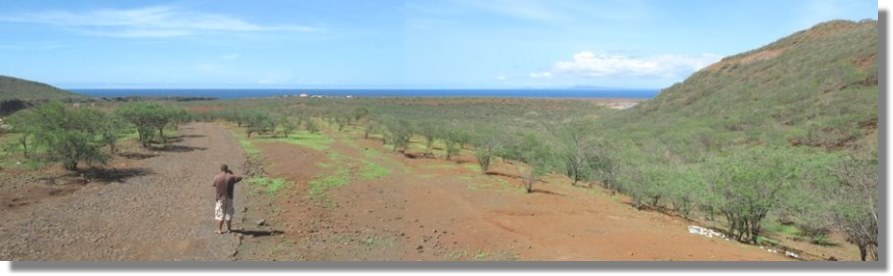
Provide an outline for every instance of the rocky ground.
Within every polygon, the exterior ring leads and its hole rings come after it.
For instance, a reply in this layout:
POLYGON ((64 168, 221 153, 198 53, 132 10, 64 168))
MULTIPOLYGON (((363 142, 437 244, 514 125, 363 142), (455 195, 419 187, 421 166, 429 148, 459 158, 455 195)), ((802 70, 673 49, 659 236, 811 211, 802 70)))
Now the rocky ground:
MULTIPOLYGON (((237 172, 242 171, 243 153, 237 142, 224 129, 212 124, 197 123, 181 126, 178 139, 156 154, 141 156, 131 163, 129 168, 113 169, 111 179, 93 179, 82 188, 68 194, 39 202, 5 210, 0 215, 0 259, 6 260, 231 260, 237 251, 238 239, 237 235, 218 235, 214 233, 213 218, 214 198, 210 180, 222 163, 227 163, 237 172)), ((238 187, 237 196, 244 196, 244 187, 238 187)))

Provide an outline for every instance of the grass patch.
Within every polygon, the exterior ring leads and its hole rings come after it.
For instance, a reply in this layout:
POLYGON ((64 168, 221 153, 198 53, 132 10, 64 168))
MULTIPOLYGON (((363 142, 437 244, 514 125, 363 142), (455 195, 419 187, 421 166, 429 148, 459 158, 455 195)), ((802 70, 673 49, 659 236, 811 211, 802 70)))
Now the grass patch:
POLYGON ((786 225, 781 223, 776 220, 767 220, 763 225, 765 230, 770 233, 776 233, 792 237, 802 237, 803 235, 802 231, 795 225, 786 225))
POLYGON ((364 164, 359 173, 361 178, 364 180, 372 180, 379 179, 386 176, 392 172, 390 170, 384 167, 373 162, 363 160, 364 164))
POLYGON ((341 168, 336 171, 335 174, 316 178, 309 182, 309 193, 311 197, 323 200, 327 200, 327 192, 331 189, 349 184, 350 180, 350 174, 349 170, 345 168, 341 168))
POLYGON ((764 245, 778 246, 782 244, 778 241, 767 237, 762 236, 758 236, 757 239, 757 244, 764 245))
POLYGON ((237 136, 239 144, 242 148, 250 158, 256 158, 260 155, 260 151, 255 147, 251 141, 246 138, 245 139, 238 137, 237 136))
POLYGON ((260 155, 260 151, 255 147, 253 143, 246 135, 239 131, 234 130, 231 126, 226 128, 230 130, 232 136, 237 140, 243 150, 247 154, 249 158, 254 159, 258 158, 260 155))
POLYGON ((266 191, 271 196, 276 194, 280 190, 286 187, 290 183, 284 179, 279 178, 261 177, 253 177, 246 180, 248 184, 257 187, 266 191))
POLYGON ((292 134, 287 138, 283 137, 273 138, 267 138, 274 140, 284 142, 301 146, 309 148, 314 150, 321 151, 329 149, 331 144, 333 143, 333 139, 330 137, 323 134, 315 134, 304 131, 299 131, 292 134))
POLYGON ((364 149, 363 152, 364 156, 368 158, 377 158, 381 156, 383 154, 379 151, 374 149, 364 149))

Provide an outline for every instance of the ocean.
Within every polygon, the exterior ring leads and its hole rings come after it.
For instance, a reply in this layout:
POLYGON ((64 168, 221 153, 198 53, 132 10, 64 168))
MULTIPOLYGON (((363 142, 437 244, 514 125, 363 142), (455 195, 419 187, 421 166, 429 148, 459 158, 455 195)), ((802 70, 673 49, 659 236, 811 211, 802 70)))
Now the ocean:
POLYGON ((654 97, 660 92, 656 90, 617 90, 595 89, 68 89, 72 91, 84 95, 100 97, 118 97, 135 96, 158 97, 174 96, 193 97, 210 97, 224 99, 255 98, 305 94, 335 97, 353 96, 358 97, 493 97, 504 98, 508 97, 517 98, 608 98, 649 99, 654 97))

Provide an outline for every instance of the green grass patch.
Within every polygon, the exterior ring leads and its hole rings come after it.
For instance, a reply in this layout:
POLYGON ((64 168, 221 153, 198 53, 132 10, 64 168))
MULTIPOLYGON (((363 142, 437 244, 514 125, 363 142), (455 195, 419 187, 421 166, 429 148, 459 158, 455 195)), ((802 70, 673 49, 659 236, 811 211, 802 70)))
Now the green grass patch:
POLYGON ((776 233, 786 235, 792 237, 801 237, 803 234, 801 230, 795 225, 786 225, 781 223, 776 220, 768 220, 762 224, 766 231, 770 233, 776 233))
POLYGON ((757 244, 764 245, 778 246, 782 244, 778 241, 767 237, 762 236, 758 236, 757 239, 757 244))
POLYGON ((261 177, 252 177, 246 180, 248 184, 257 187, 266 191, 271 196, 276 194, 280 190, 286 187, 290 183, 284 179, 279 178, 261 177))
POLYGON ((382 166, 373 162, 363 160, 364 164, 359 173, 361 178, 365 180, 373 180, 382 178, 390 174, 391 172, 389 169, 382 166))
POLYGON ((260 154, 260 152, 253 144, 249 139, 240 137, 237 136, 238 141, 243 150, 248 154, 250 158, 257 158, 260 154))
POLYGON ((479 164, 475 163, 468 163, 463 166, 463 167, 472 172, 479 173, 480 173, 481 169, 479 164))
POLYGON ((232 136, 236 139, 249 158, 258 158, 261 152, 256 148, 251 140, 243 133, 231 127, 227 127, 230 131, 232 136))
POLYGON ((331 144, 333 143, 333 139, 327 135, 321 134, 315 134, 304 131, 299 131, 292 134, 287 138, 284 137, 272 138, 271 139, 301 146, 309 148, 314 150, 321 151, 329 149, 331 144))
POLYGON ((363 155, 368 158, 377 158, 381 156, 382 154, 382 152, 374 149, 369 148, 363 150, 363 155))
POLYGON ((341 168, 336 171, 333 175, 318 177, 313 180, 309 181, 309 193, 311 197, 321 199, 325 199, 327 192, 331 189, 349 184, 350 180, 350 174, 349 170, 345 168, 341 168))

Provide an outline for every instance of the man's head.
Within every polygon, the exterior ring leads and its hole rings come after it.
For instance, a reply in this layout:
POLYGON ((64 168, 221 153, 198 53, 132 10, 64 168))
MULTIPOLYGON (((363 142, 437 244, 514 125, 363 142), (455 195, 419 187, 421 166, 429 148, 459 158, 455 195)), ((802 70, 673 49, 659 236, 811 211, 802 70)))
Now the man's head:
POLYGON ((221 171, 224 172, 229 172, 228 166, 226 164, 222 164, 220 168, 221 171))

